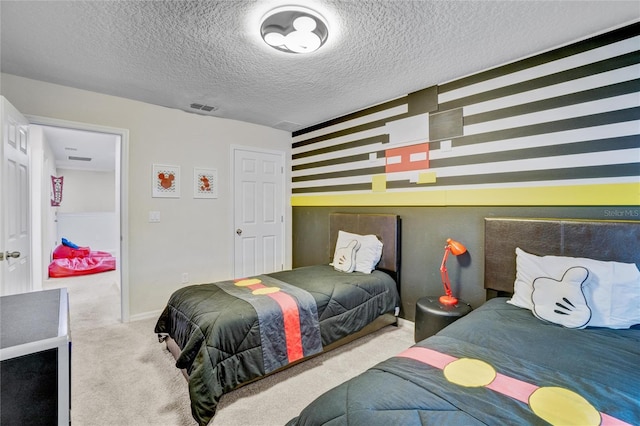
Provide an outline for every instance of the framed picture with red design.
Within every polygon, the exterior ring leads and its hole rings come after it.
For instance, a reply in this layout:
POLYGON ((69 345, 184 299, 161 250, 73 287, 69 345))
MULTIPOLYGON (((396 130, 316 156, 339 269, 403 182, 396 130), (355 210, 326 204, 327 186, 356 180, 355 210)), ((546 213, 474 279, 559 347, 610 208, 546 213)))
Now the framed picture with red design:
POLYGON ((218 198, 218 180, 217 169, 203 168, 194 168, 194 180, 193 184, 194 198, 218 198))
POLYGON ((152 197, 157 198, 180 198, 180 166, 169 165, 153 164, 152 171, 152 197))

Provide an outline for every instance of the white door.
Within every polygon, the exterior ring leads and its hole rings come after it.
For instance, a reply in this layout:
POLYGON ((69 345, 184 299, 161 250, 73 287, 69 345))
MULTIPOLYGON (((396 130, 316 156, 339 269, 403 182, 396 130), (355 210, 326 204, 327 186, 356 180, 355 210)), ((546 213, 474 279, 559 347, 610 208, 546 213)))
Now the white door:
POLYGON ((5 99, 1 97, 1 112, 0 116, 2 132, 0 174, 0 253, 3 260, 0 261, 0 295, 6 295, 31 291, 30 240, 30 212, 28 120, 5 99))
POLYGON ((283 270, 284 248, 284 154, 240 148, 233 149, 234 181, 234 277, 239 278, 283 270))

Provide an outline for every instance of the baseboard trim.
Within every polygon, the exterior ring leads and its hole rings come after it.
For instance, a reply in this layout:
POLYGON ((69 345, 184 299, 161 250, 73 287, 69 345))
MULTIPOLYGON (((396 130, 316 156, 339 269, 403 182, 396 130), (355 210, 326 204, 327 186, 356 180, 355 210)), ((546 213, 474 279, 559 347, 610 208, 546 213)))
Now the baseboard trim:
POLYGON ((129 320, 131 322, 135 321, 146 320, 152 318, 159 318, 159 317, 162 312, 162 310, 158 310, 154 311, 146 312, 138 314, 130 315, 129 320))

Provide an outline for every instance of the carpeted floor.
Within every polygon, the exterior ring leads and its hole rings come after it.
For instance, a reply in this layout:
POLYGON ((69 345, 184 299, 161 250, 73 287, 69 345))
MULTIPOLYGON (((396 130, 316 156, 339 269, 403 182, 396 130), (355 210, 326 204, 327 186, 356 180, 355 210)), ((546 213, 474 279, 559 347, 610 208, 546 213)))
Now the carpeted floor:
POLYGON ((58 288, 67 288, 70 306, 70 316, 72 327, 72 332, 88 328, 119 324, 121 316, 120 303, 119 271, 108 271, 101 273, 74 277, 52 278, 45 280, 43 284, 43 290, 58 288))
MULTIPOLYGON (((108 290, 102 279, 89 280, 68 284, 71 314, 72 349, 72 425, 163 425, 197 425, 191 416, 187 382, 179 370, 175 368, 173 358, 153 333, 155 318, 123 324, 113 318, 113 307, 102 309, 93 305, 102 299, 90 296, 100 294, 104 301, 120 297, 117 285, 108 290)), ((413 323, 401 320, 401 327, 390 326, 335 350, 294 366, 289 369, 253 383, 223 396, 216 415, 210 425, 219 426, 260 426, 283 425, 320 394, 383 360, 400 352, 413 344, 413 323)))

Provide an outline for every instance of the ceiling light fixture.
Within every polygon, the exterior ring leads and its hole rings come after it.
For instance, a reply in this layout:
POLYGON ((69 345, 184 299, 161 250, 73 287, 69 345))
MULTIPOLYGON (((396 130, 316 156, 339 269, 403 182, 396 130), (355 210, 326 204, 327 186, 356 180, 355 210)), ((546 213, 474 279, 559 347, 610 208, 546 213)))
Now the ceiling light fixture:
POLYGON ((270 46, 278 50, 289 53, 310 53, 321 47, 326 41, 328 37, 328 25, 325 19, 321 15, 314 11, 309 9, 297 6, 287 6, 274 9, 267 13, 262 19, 260 29, 263 40, 270 46))

